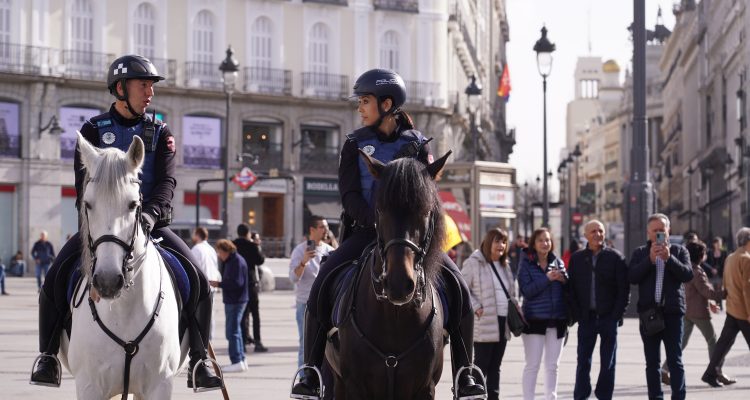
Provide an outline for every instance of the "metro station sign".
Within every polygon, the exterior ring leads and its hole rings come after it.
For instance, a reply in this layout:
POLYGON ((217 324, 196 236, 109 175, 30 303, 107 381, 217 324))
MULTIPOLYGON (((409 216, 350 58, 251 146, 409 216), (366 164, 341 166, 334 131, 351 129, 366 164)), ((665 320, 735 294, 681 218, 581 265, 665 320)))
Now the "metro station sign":
POLYGON ((257 182, 258 178, 251 169, 243 166, 242 170, 233 176, 232 181, 239 186, 242 190, 246 190, 250 188, 253 184, 257 182))

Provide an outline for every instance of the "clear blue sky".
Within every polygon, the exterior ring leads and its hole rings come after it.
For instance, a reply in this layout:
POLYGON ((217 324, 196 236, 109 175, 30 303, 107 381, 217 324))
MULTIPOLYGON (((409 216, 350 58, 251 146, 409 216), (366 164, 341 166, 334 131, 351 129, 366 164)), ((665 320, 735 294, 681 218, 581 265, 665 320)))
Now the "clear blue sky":
MULTIPOLYGON (((506 0, 510 30, 510 39, 507 49, 507 57, 510 70, 512 90, 507 109, 507 125, 516 128, 516 145, 509 161, 517 168, 520 185, 527 179, 531 183, 542 171, 543 138, 542 127, 542 80, 538 73, 533 45, 541 37, 540 28, 546 24, 549 38, 556 45, 551 75, 548 79, 548 166, 555 174, 559 162, 560 149, 565 145, 566 104, 574 98, 574 85, 573 76, 577 58, 581 56, 600 56, 603 60, 615 59, 621 67, 623 80, 626 68, 630 68, 632 48, 627 27, 632 23, 633 9, 633 0, 506 0), (589 53, 589 40, 592 48, 589 53)), ((673 0, 646 0, 646 29, 653 29, 657 15, 658 6, 662 7, 664 24, 672 31, 675 19, 672 13, 673 0)), ((551 181, 553 193, 557 192, 557 175, 551 181)))

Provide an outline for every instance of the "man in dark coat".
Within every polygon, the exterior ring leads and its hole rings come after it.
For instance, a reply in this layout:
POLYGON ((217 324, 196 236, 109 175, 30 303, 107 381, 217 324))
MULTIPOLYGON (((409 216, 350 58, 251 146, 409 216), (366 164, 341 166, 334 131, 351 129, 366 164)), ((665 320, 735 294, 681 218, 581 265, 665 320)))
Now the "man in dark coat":
POLYGON ((245 260, 248 268, 249 296, 248 304, 244 311, 241 324, 243 336, 243 340, 245 344, 255 344, 255 352, 265 352, 269 350, 262 344, 260 330, 261 321, 259 311, 260 274, 260 266, 265 262, 265 257, 260 246, 261 242, 260 235, 255 231, 251 237, 248 225, 243 223, 237 226, 237 232, 238 238, 234 240, 237 251, 245 260), (249 322, 250 314, 252 314, 253 324, 253 336, 250 335, 249 322))

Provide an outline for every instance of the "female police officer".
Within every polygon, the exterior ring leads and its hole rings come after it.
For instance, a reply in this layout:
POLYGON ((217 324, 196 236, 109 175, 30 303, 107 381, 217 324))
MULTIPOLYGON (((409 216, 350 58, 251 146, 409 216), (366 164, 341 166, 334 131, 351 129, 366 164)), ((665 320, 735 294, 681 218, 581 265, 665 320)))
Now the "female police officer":
MULTIPOLYGON (((139 135, 143 139, 146 149, 146 155, 140 177, 142 181, 141 190, 143 197, 142 227, 155 238, 161 238, 164 246, 174 249, 193 264, 197 265, 189 249, 184 242, 167 227, 171 219, 171 202, 176 182, 174 177, 175 165, 175 141, 167 125, 144 114, 154 95, 153 84, 164 79, 148 59, 135 55, 126 55, 115 60, 108 69, 107 84, 110 92, 116 99, 109 111, 92 118, 83 125, 80 134, 96 147, 116 147, 126 151, 134 136, 139 135)), ((81 245, 80 237, 77 233, 65 245, 53 263, 40 294, 39 305, 40 350, 42 354, 31 377, 31 383, 48 386, 59 386, 60 372, 56 356, 59 349, 59 338, 69 316, 66 294, 67 284, 80 253, 81 245)), ((208 282, 198 269, 185 270, 193 278, 191 290, 198 291, 197 301, 191 301, 184 305, 190 341, 190 358, 188 378, 188 386, 201 390, 219 389, 223 384, 205 363, 210 325, 212 304, 208 282), (195 367, 196 382, 192 382, 192 372, 195 367)), ((78 148, 75 154, 75 182, 78 195, 76 206, 80 207, 85 172, 78 148)))
MULTIPOLYGON (((413 157, 427 164, 433 160, 426 139, 414 127, 411 118, 400 109, 407 97, 403 79, 393 71, 382 69, 374 69, 361 74, 354 86, 354 96, 358 97, 358 110, 364 126, 348 135, 341 151, 339 170, 339 188, 345 213, 341 229, 348 230, 340 246, 323 265, 315 281, 308 299, 304 328, 305 332, 303 350, 306 367, 321 367, 324 355, 326 326, 329 304, 318 305, 318 300, 327 303, 319 293, 326 276, 338 265, 358 258, 368 244, 375 240, 375 216, 373 200, 374 179, 360 160, 359 149, 385 163, 400 157, 413 157), (323 315, 317 315, 320 305, 324 311, 323 315)), ((453 320, 449 321, 452 364, 454 376, 459 367, 471 365, 473 344, 473 315, 466 285, 454 263, 445 257, 443 273, 452 274, 457 278, 446 279, 445 282, 459 282, 459 287, 449 288, 449 297, 453 303, 462 301, 461 313, 457 316, 451 315, 453 320)), ((293 387, 291 397, 309 400, 320 396, 320 383, 314 369, 305 367, 302 380, 293 387)), ((483 387, 475 383, 471 374, 466 374, 459 379, 458 398, 478 398, 486 393, 483 387)))

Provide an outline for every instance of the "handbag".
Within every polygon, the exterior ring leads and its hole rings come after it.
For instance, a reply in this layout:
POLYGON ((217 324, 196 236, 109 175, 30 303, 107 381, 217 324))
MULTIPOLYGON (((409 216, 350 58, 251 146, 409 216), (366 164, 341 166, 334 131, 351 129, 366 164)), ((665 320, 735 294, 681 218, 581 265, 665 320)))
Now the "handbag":
POLYGON ((516 299, 511 297, 502 280, 498 272, 495 268, 494 263, 490 262, 490 265, 500 284, 508 300, 508 307, 507 322, 509 329, 514 336, 518 337, 528 327, 528 323, 524 317, 521 309, 516 299))
POLYGON ((662 292, 661 299, 657 305, 644 311, 639 313, 640 327, 643 333, 647 336, 652 336, 657 334, 665 329, 664 314, 663 316, 664 297, 662 292))

